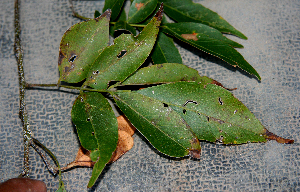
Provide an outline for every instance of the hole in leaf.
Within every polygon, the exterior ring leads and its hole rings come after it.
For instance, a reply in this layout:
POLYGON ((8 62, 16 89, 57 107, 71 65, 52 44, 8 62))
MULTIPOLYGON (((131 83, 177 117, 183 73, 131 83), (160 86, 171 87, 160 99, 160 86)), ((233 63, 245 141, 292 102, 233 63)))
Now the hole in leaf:
POLYGON ((86 121, 90 121, 90 117, 89 119, 88 117, 86 121))
POLYGON ((77 56, 78 55, 72 55, 69 60, 69 62, 74 62, 77 56))
POLYGON ((122 50, 117 56, 119 58, 123 57, 127 52, 126 50, 122 50))
POLYGON ((205 116, 207 117, 207 121, 209 122, 210 120, 209 116, 205 116))
POLYGON ((95 134, 94 132, 91 133, 93 137, 95 134))
POLYGON ((163 102, 164 107, 168 107, 168 104, 164 103, 163 102))
POLYGON ((93 71, 93 75, 95 75, 99 73, 99 71, 97 70, 95 71, 93 71))
POLYGON ((183 109, 183 114, 186 114, 186 109, 183 109))
POLYGON ((223 102, 219 96, 219 99, 218 100, 220 105, 223 105, 223 102))
POLYGON ((186 101, 186 103, 182 106, 185 106, 189 103, 194 103, 195 105, 199 104, 197 102, 192 100, 190 100, 186 101))

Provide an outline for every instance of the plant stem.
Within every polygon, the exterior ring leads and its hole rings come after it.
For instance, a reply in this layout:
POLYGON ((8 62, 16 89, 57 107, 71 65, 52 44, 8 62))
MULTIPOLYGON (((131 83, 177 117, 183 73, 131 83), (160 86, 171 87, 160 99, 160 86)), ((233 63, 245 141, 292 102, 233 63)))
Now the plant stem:
POLYGON ((88 88, 81 87, 71 86, 66 85, 50 84, 32 84, 26 83, 26 88, 44 87, 59 87, 57 88, 61 87, 69 89, 73 89, 83 91, 99 92, 109 93, 111 91, 105 90, 100 90, 88 88))
POLYGON ((22 176, 25 177, 29 177, 29 150, 31 139, 31 133, 28 118, 28 114, 26 109, 25 96, 25 91, 26 85, 24 72, 23 67, 23 50, 22 50, 20 34, 21 34, 20 21, 20 16, 19 1, 17 0, 15 2, 15 36, 14 51, 17 61, 18 66, 19 84, 20 103, 19 112, 19 116, 22 122, 23 126, 24 151, 24 164, 22 176))

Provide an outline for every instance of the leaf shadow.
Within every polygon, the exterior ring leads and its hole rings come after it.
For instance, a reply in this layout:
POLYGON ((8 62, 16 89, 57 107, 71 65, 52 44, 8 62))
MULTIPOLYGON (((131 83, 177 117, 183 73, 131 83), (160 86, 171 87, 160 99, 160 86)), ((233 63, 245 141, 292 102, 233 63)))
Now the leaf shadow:
POLYGON ((242 69, 238 67, 235 67, 231 65, 219 58, 215 56, 209 54, 190 45, 175 38, 173 38, 175 43, 179 45, 179 46, 192 53, 195 55, 199 56, 199 57, 204 59, 209 62, 214 63, 229 70, 234 72, 238 71, 245 76, 250 77, 248 78, 253 78, 257 79, 258 82, 260 82, 255 76, 248 73, 242 69))

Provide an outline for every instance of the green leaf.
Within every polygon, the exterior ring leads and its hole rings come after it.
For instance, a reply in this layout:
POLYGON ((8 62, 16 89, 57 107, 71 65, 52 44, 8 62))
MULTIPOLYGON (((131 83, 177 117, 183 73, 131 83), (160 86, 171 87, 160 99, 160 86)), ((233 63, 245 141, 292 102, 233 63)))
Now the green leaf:
POLYGON ((117 18, 120 13, 123 6, 125 0, 105 0, 105 4, 103 8, 103 12, 107 10, 108 9, 112 10, 111 11, 111 21, 113 21, 117 18))
POLYGON ((116 22, 113 29, 114 29, 114 33, 115 32, 119 30, 124 30, 129 32, 135 36, 136 36, 136 29, 130 25, 125 21, 120 21, 116 22))
POLYGON ((157 5, 157 0, 134 0, 131 5, 129 10, 128 17, 128 23, 139 23, 145 20, 149 16, 152 14, 155 9, 157 5))
POLYGON ((100 16, 102 14, 97 10, 95 10, 94 14, 94 18, 96 18, 100 16))
POLYGON ((243 39, 247 39, 247 37, 237 30, 232 26, 225 20, 215 12, 214 12, 198 3, 193 3, 192 0, 163 0, 158 1, 164 3, 164 8, 167 15, 178 22, 192 22, 201 23, 212 27, 215 28, 224 33, 227 33, 235 35, 243 39))
POLYGON ((69 29, 65 33, 62 38, 60 45, 59 53, 58 66, 60 73, 60 80, 70 83, 76 83, 81 81, 86 78, 88 70, 99 54, 108 44, 109 40, 109 24, 110 16, 111 12, 108 10, 99 17, 91 20, 82 22, 74 25, 69 29))
POLYGON ((97 59, 94 64, 90 69, 88 74, 88 78, 85 84, 93 88, 98 89, 106 89, 109 82, 112 81, 122 81, 130 75, 140 67, 144 62, 149 55, 154 45, 159 29, 160 22, 162 17, 162 9, 160 9, 155 16, 139 35, 135 37, 127 34, 123 34, 114 40, 114 44, 106 48, 100 55, 97 59))
POLYGON ((122 85, 147 85, 151 84, 168 83, 182 81, 192 81, 196 82, 200 84, 206 85, 210 83, 215 83, 215 81, 214 80, 204 76, 199 75, 197 70, 193 69, 181 64, 171 63, 167 63, 165 64, 160 64, 142 68, 137 71, 131 76, 127 78, 123 83, 122 81, 122 85))
POLYGON ((174 44, 173 39, 170 38, 165 35, 164 33, 160 32, 159 31, 158 37, 151 56, 152 60, 154 64, 171 63, 178 63, 182 64, 182 59, 180 54, 178 50, 174 44))
POLYGON ((88 187, 92 187, 95 182, 105 166, 109 161, 112 155, 116 148, 118 140, 118 125, 117 120, 113 111, 109 103, 105 97, 101 93, 95 92, 87 92, 85 93, 81 93, 76 99, 71 112, 72 120, 76 127, 79 139, 82 146, 86 149, 93 151, 93 160, 96 160, 95 154, 99 154, 99 158, 94 167, 91 178, 89 182, 88 187))
POLYGON ((221 40, 221 38, 213 32, 209 32, 203 25, 194 23, 169 23, 161 27, 162 31, 179 39, 182 41, 187 43, 203 51, 213 55, 227 62, 235 67, 237 66, 244 70, 250 74, 254 75, 260 80, 262 79, 257 72, 244 58, 241 54, 237 51, 229 44, 230 40, 221 40))
POLYGON ((179 114, 191 128, 199 140, 205 140, 210 142, 214 142, 218 141, 224 144, 238 144, 250 142, 266 142, 265 133, 265 128, 245 106, 228 91, 219 86, 211 84, 204 86, 194 82, 179 82, 175 83, 167 84, 151 87, 138 91, 138 93, 166 104, 179 114))
POLYGON ((118 92, 113 95, 115 100, 117 104, 130 121, 147 139, 156 149, 165 154, 174 157, 183 157, 188 155, 190 151, 197 152, 199 156, 201 148, 199 142, 190 130, 190 128, 176 112, 161 102, 149 97, 140 94, 135 92, 126 91, 128 92, 118 92))

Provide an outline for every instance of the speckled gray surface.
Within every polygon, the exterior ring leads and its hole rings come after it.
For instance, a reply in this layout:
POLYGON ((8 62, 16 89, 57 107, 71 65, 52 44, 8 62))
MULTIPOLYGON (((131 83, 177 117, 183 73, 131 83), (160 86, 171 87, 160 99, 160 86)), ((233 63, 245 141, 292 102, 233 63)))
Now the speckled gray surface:
MULTIPOLYGON (((262 78, 261 83, 255 79, 215 58, 194 49, 188 49, 180 48, 184 63, 198 70, 200 74, 208 76, 221 82, 227 87, 237 87, 233 94, 238 98, 251 110, 267 129, 281 136, 294 139, 296 144, 290 145, 277 144, 274 140, 261 144, 248 144, 237 146, 226 146, 207 143, 202 143, 202 156, 200 161, 185 159, 175 161, 160 155, 145 142, 140 135, 134 135, 135 143, 133 149, 116 162, 105 169, 97 183, 90 191, 300 191, 300 158, 299 141, 300 101, 299 96, 300 88, 299 71, 300 57, 300 0, 266 0, 262 1, 244 0, 204 0, 199 2, 218 13, 249 38, 247 41, 230 36, 233 39, 243 44, 245 48, 239 50, 245 58, 260 74, 262 78)), ((24 64, 27 81, 31 83, 56 83, 58 79, 57 59, 60 40, 65 30, 80 20, 72 17, 67 0, 49 0, 39 1, 21 0, 21 7, 22 39, 24 51, 24 64)), ((10 0, 0 0, 0 95, 0 182, 18 176, 22 170, 22 132, 21 123, 18 117, 18 82, 16 61, 13 52, 13 10, 14 2, 10 0)), ((26 98, 33 135, 53 151, 63 165, 73 160, 78 147, 78 140, 70 121, 70 111, 76 94, 65 92, 30 90, 26 94, 26 98)), ((81 168, 72 170, 63 174, 63 180, 68 191, 85 191, 92 169, 81 168)), ((58 180, 49 174, 39 156, 32 149, 30 155, 31 176, 46 182, 49 191, 54 191, 58 185, 58 180)), ((101 10, 104 1, 75 1, 75 7, 80 13, 91 17, 95 9, 101 10)))

